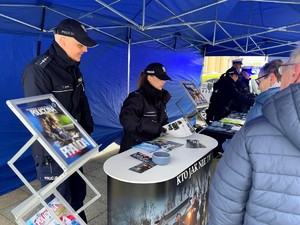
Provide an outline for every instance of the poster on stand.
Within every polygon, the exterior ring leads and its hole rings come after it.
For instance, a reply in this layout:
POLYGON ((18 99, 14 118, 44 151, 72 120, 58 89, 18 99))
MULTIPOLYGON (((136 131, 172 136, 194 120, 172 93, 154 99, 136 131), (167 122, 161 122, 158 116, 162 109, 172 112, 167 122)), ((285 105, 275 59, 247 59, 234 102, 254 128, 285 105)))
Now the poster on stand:
POLYGON ((8 100, 7 104, 32 134, 39 137, 38 140, 53 158, 57 159, 67 168, 72 164, 91 152, 96 153, 98 150, 98 146, 94 141, 83 129, 71 115, 64 108, 53 95, 49 94, 48 95, 44 95, 12 100, 8 100))
POLYGON ((180 81, 181 86, 182 86, 192 101, 197 107, 202 106, 208 106, 209 104, 207 100, 204 96, 200 91, 200 89, 198 89, 192 81, 186 80, 188 81, 180 81))

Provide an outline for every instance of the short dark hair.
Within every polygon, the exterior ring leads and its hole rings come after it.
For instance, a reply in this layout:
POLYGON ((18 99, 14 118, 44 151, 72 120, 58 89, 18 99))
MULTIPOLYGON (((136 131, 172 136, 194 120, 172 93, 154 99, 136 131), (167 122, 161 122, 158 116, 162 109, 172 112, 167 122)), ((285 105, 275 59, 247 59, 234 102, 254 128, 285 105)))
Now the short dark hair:
POLYGON ((274 73, 276 77, 278 82, 281 80, 281 75, 278 70, 279 67, 285 63, 280 59, 276 59, 274 60, 273 60, 267 63, 261 68, 260 72, 264 72, 262 73, 267 74, 274 73))

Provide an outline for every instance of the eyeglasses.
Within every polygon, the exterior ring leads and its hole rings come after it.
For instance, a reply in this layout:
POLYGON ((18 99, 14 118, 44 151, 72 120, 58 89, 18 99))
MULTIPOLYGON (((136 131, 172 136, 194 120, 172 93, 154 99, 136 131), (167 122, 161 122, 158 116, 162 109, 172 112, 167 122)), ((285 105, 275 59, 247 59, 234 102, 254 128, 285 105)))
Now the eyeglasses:
POLYGON ((267 77, 271 74, 269 73, 267 74, 266 74, 256 79, 255 80, 257 84, 258 85, 259 85, 261 81, 259 80, 262 78, 267 77))
POLYGON ((278 69, 279 74, 282 75, 283 70, 283 66, 289 66, 296 65, 296 63, 291 63, 289 64, 284 64, 279 66, 278 69))

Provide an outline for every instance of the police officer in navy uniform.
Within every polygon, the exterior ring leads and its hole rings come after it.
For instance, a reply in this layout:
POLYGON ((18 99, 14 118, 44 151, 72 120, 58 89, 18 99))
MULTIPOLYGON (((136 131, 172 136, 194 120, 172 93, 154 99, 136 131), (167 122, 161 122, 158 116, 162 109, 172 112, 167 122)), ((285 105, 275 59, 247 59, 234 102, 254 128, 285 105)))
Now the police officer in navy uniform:
POLYGON ((165 67, 160 63, 150 63, 139 76, 139 81, 138 90, 130 93, 123 103, 119 118, 124 130, 124 134, 121 141, 120 152, 130 149, 133 146, 141 143, 145 141, 149 141, 159 136, 162 131, 162 126, 167 124, 168 118, 166 110, 166 105, 172 96, 163 87, 167 81, 172 79, 167 75, 165 67))
POLYGON ((241 72, 242 70, 243 60, 241 57, 240 59, 236 59, 232 60, 232 67, 229 69, 232 69, 230 70, 235 69, 235 71, 239 76, 240 77, 242 76, 241 72))
MULTIPOLYGON (((250 76, 253 75, 252 68, 253 67, 245 66, 242 69, 241 73, 242 75, 239 79, 237 83, 237 85, 239 89, 240 92, 245 95, 249 98, 255 99, 255 95, 252 92, 250 85, 250 80, 251 80, 250 76)), ((242 112, 248 112, 248 111, 253 104, 251 104, 252 102, 252 101, 248 104, 237 105, 237 111, 242 112)))
MULTIPOLYGON (((23 72, 23 77, 22 81, 25 97, 52 93, 59 101, 80 124, 88 133, 92 133, 94 124, 89 104, 84 88, 84 82, 79 67, 81 56, 86 52, 88 47, 94 47, 98 44, 89 37, 84 26, 76 20, 70 19, 65 19, 59 23, 54 32, 54 41, 48 50, 44 53, 36 58, 27 65, 23 72)), ((53 180, 62 173, 60 166, 56 163, 42 146, 37 142, 32 145, 32 152, 36 165, 37 177, 43 187, 53 180)), ((83 202, 86 195, 86 185, 82 178, 75 172, 57 188, 60 193, 76 211, 83 206, 83 202)), ((84 210, 79 214, 85 222, 87 222, 84 210)))
POLYGON ((228 71, 227 69, 226 73, 230 70, 234 70, 236 75, 238 75, 238 79, 235 84, 236 84, 236 86, 237 90, 247 97, 248 99, 252 99, 251 101, 247 101, 247 103, 246 104, 242 104, 236 105, 236 111, 241 112, 247 112, 250 108, 253 105, 255 96, 250 92, 250 88, 249 81, 250 77, 249 76, 249 66, 248 68, 244 67, 242 67, 243 63, 243 59, 241 58, 237 59, 232 60, 232 66, 228 71))
POLYGON ((240 92, 236 84, 239 78, 239 76, 234 68, 230 68, 232 69, 227 70, 226 74, 223 74, 220 78, 214 85, 214 89, 212 95, 210 99, 210 103, 208 109, 206 110, 207 116, 206 120, 208 124, 213 121, 217 121, 227 116, 234 111, 238 111, 239 107, 243 108, 244 105, 253 105, 254 101, 254 98, 247 96, 240 92))

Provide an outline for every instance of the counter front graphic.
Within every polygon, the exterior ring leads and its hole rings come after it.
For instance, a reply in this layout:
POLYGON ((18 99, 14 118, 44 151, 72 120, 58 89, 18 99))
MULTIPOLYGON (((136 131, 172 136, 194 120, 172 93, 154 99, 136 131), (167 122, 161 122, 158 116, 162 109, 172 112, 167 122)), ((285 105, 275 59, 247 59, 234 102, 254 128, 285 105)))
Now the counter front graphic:
MULTIPOLYGON (((214 139, 204 135, 198 134, 194 134, 188 139, 198 139, 206 148, 187 148, 185 144, 186 139, 172 139, 165 137, 167 140, 181 142, 183 145, 170 151, 171 156, 171 160, 169 164, 162 166, 157 165, 141 174, 128 170, 130 166, 137 163, 136 159, 131 156, 138 149, 131 149, 125 152, 112 157, 105 162, 104 169, 108 176, 108 225, 116 224, 120 225, 137 224, 150 225, 154 224, 167 225, 172 225, 176 222, 182 221, 185 224, 206 224, 207 218, 206 218, 208 191, 209 184, 211 177, 211 168, 213 153, 210 151, 218 144, 214 139)), ((148 154, 151 158, 151 154, 144 152, 144 154, 148 154)))

